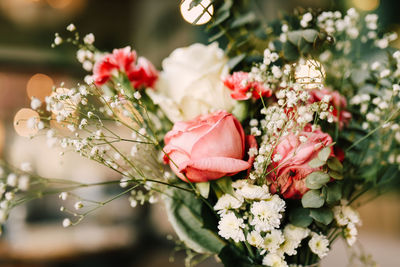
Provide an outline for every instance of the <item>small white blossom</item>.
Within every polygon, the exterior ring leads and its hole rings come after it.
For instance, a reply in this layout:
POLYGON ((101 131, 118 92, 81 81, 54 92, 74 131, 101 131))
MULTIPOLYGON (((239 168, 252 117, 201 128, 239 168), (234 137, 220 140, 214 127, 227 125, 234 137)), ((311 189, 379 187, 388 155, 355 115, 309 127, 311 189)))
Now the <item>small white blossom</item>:
POLYGON ((42 103, 38 98, 34 97, 32 97, 31 102, 31 107, 33 110, 37 110, 41 105, 42 103))
POLYGON ((95 36, 91 33, 89 34, 88 34, 85 36, 83 40, 85 44, 89 44, 89 45, 93 44, 95 40, 95 36))
POLYGON ((313 232, 312 237, 308 243, 309 246, 311 250, 314 254, 318 255, 319 258, 322 258, 326 256, 329 250, 329 241, 326 237, 326 236, 314 233, 313 232))
POLYGON ((279 267, 288 267, 288 266, 284 259, 278 255, 277 254, 273 254, 269 253, 263 259, 263 260, 262 264, 266 266, 279 267))
POLYGON ((255 231, 253 231, 248 234, 246 239, 249 244, 256 247, 260 248, 262 245, 264 240, 261 236, 259 232, 255 231))
POLYGON ((63 201, 67 200, 68 196, 68 193, 66 192, 62 192, 61 194, 60 192, 59 198, 63 200, 63 201))
POLYGON ((242 218, 237 218, 235 214, 231 212, 222 215, 220 220, 218 224, 218 228, 219 230, 218 234, 222 237, 226 239, 231 239, 235 241, 236 242, 245 241, 245 237, 242 229, 246 226, 245 225, 242 218))
POLYGON ((17 186, 18 178, 16 174, 12 173, 10 173, 7 177, 7 185, 9 185, 9 186, 13 187, 17 186))
POLYGON ((71 23, 71 24, 68 25, 66 29, 71 32, 76 30, 76 29, 75 25, 71 23))
POLYGON ((72 223, 70 219, 67 218, 63 220, 62 224, 64 228, 66 228, 72 225, 72 223))
POLYGON ((240 208, 243 203, 243 199, 241 196, 237 195, 233 196, 229 194, 223 194, 218 200, 215 206, 214 205, 214 209, 223 212, 225 212, 230 209, 236 209, 240 208))
POLYGON ((81 201, 79 201, 75 203, 74 206, 75 210, 81 210, 79 209, 83 208, 84 205, 83 204, 81 201))

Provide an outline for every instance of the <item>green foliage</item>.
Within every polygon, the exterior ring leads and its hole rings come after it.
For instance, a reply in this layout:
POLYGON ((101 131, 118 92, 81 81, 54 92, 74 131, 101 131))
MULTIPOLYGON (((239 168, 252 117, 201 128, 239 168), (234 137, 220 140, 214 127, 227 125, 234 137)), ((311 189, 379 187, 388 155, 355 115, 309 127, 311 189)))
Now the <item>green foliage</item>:
POLYGON ((327 225, 331 223, 333 219, 333 214, 330 208, 320 208, 318 209, 310 209, 310 216, 316 221, 325 225, 327 225))
POLYGON ((240 249, 232 244, 228 244, 230 245, 225 246, 218 255, 225 267, 226 266, 248 267, 254 267, 259 265, 255 265, 253 261, 250 257, 246 256, 247 253, 241 249, 240 249))
POLYGON ((341 184, 340 184, 336 182, 333 182, 328 185, 327 193, 327 197, 326 199, 327 203, 331 205, 334 204, 340 200, 342 196, 342 191, 341 184))
POLYGON ((319 190, 309 190, 308 192, 304 194, 301 201, 304 208, 319 208, 323 206, 325 202, 325 197, 323 193, 319 190))
POLYGON ((201 196, 205 198, 208 198, 210 190, 210 182, 204 182, 200 183, 196 183, 195 185, 198 190, 199 191, 201 196))
POLYGON ((330 176, 326 173, 319 171, 315 171, 307 176, 306 179, 306 186, 311 189, 319 189, 328 182, 329 182, 330 178, 330 176))
MULTIPOLYGON (((166 207, 168 218, 172 226, 180 239, 190 248, 199 253, 212 254, 218 254, 225 245, 225 242, 216 233, 216 232, 205 228, 204 225, 202 213, 202 208, 204 204, 201 199, 194 197, 194 195, 185 191, 172 188, 166 191, 166 196, 164 200, 166 207)), ((207 218, 208 221, 211 218, 207 218)))
POLYGON ((294 225, 300 227, 307 227, 311 224, 313 220, 311 216, 310 218, 310 210, 305 208, 299 207, 294 209, 289 212, 289 221, 294 225))

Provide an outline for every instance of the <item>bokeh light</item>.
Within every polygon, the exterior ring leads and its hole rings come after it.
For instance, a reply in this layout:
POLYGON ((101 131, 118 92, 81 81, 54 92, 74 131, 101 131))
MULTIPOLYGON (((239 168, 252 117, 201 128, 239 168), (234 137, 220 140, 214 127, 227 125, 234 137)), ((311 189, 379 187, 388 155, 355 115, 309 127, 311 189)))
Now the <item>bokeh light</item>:
POLYGON ((67 7, 74 1, 72 0, 47 0, 47 3, 52 7, 58 9, 62 9, 67 7))
POLYGON ((35 111, 31 109, 26 108, 22 108, 24 109, 19 110, 15 116, 14 119, 14 128, 18 135, 22 136, 23 137, 30 137, 34 135, 38 132, 37 124, 40 120, 40 118, 39 114, 35 111))
POLYGON ((211 4, 211 0, 202 0, 199 5, 195 6, 190 9, 190 5, 192 1, 193 0, 185 0, 181 3, 180 10, 183 18, 188 22, 192 24, 199 25, 205 24, 206 23, 211 20, 214 10, 213 5, 209 5, 211 4), (199 20, 197 21, 196 21, 199 16, 201 16, 199 20), (204 10, 207 8, 207 11, 204 10))
POLYGON ((296 82, 302 84, 305 88, 310 89, 321 88, 324 82, 326 73, 324 68, 322 64, 318 61, 314 60, 306 60, 302 59, 295 65, 295 76, 296 82))
POLYGON ((372 11, 378 8, 379 4, 380 4, 380 0, 352 0, 352 4, 358 9, 362 10, 363 11, 372 11))
POLYGON ((44 74, 39 73, 32 76, 28 82, 26 88, 27 94, 29 98, 35 97, 41 100, 42 101, 44 101, 46 96, 48 96, 52 93, 52 89, 54 84, 53 80, 48 76, 44 74))

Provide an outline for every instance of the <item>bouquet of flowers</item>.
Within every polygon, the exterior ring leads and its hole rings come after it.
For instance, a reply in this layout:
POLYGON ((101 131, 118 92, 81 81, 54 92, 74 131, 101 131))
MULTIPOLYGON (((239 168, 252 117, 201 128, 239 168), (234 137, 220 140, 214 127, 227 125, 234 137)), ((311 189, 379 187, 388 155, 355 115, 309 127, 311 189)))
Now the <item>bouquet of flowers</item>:
POLYGON ((107 166, 121 175, 121 180, 99 183, 103 185, 119 183, 122 189, 115 197, 101 202, 89 200, 74 193, 75 189, 99 184, 90 184, 38 177, 32 173, 27 165, 20 169, 4 166, 0 215, 3 223, 12 207, 47 193, 59 193, 62 199, 72 198, 77 200, 73 208, 61 207, 68 217, 62 222, 65 227, 78 224, 87 214, 128 193, 131 207, 147 201, 153 203, 160 199, 165 203, 169 219, 181 243, 190 253, 189 266, 198 254, 200 259, 215 255, 227 266, 317 266, 338 237, 344 238, 351 247, 355 242, 361 220, 355 208, 365 201, 362 197, 367 192, 378 195, 390 188, 400 173, 400 52, 388 47, 397 36, 379 31, 375 13, 362 16, 352 9, 343 14, 337 11, 319 12, 301 10, 268 24, 259 19, 245 0, 210 1, 206 6, 200 1, 191 1, 189 8, 199 8, 203 10, 196 22, 207 12, 211 19, 205 29, 211 34, 209 45, 197 44, 175 50, 162 64, 163 70, 159 73, 152 64, 129 47, 106 53, 95 49, 92 33, 81 39, 73 24, 67 27, 69 36, 56 35, 54 46, 70 42, 78 47, 77 58, 89 73, 83 82, 70 89, 60 84, 44 101, 32 97, 30 117, 16 116, 15 124, 23 124, 30 130, 29 135, 46 134, 49 145, 57 145, 107 166))

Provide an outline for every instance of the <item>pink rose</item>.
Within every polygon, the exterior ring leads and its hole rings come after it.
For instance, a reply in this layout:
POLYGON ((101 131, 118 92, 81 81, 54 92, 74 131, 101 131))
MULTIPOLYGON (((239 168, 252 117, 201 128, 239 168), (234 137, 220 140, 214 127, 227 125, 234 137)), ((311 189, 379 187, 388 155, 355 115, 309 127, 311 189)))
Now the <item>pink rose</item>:
POLYGON ((112 54, 107 54, 100 60, 95 63, 93 70, 93 78, 96 85, 101 86, 110 80, 112 76, 119 72, 125 73, 131 82, 133 87, 137 89, 144 87, 153 87, 158 77, 158 72, 151 63, 146 59, 141 57, 137 60, 136 52, 129 47, 118 49, 114 49, 112 54))
POLYGON ((341 95, 336 91, 332 91, 326 88, 325 88, 321 90, 317 89, 310 91, 310 100, 309 98, 310 103, 321 101, 325 96, 329 96, 330 98, 329 104, 333 106, 333 110, 331 113, 335 122, 339 122, 339 125, 340 129, 344 127, 343 126, 348 124, 352 117, 350 112, 346 111, 347 103, 346 99, 345 97, 341 95))
POLYGON ((234 72, 233 74, 227 77, 224 81, 224 85, 228 88, 234 92, 230 93, 232 98, 238 100, 246 100, 252 97, 255 99, 259 99, 260 95, 264 97, 270 97, 272 94, 272 90, 265 88, 260 82, 249 81, 249 73, 243 72, 234 72))
MULTIPOLYGON (((214 113, 205 115, 201 115, 192 120, 175 123, 172 130, 166 134, 164 151, 166 154, 164 158, 176 175, 185 182, 186 180, 184 174, 192 182, 204 182, 217 179, 226 176, 230 176, 250 168, 252 164, 242 159, 245 155, 246 138, 242 127, 239 121, 231 114, 224 111, 219 111, 214 113)), ((248 137, 250 142, 249 145, 256 146, 255 137, 248 137)))
MULTIPOLYGON (((311 131, 311 127, 307 126, 304 130, 297 135, 291 133, 280 140, 273 153, 272 158, 276 156, 281 157, 280 161, 272 163, 272 168, 270 168, 270 173, 267 178, 270 184, 270 189, 272 193, 279 192, 284 198, 299 199, 308 191, 308 189, 305 184, 305 178, 311 173, 322 168, 311 168, 308 163, 313 159, 317 157, 319 151, 332 143, 332 139, 330 135, 319 130, 311 131), (300 142, 300 139, 306 138, 305 142, 300 142)), ((331 153, 333 156, 333 149, 331 153)))

